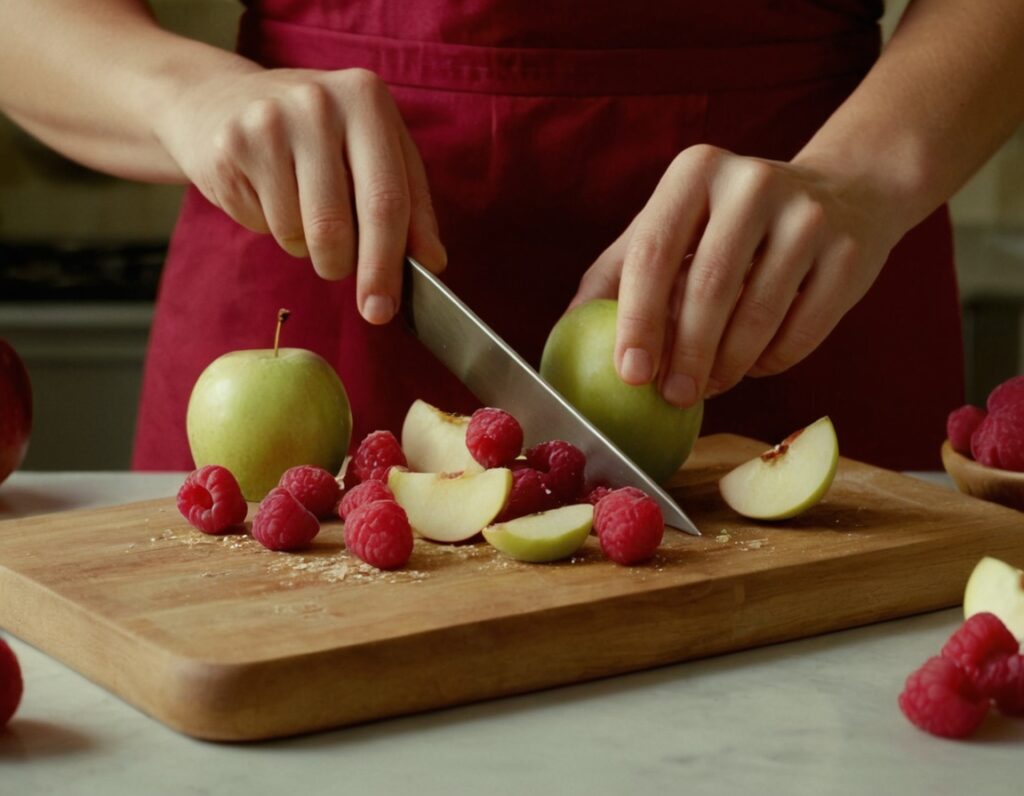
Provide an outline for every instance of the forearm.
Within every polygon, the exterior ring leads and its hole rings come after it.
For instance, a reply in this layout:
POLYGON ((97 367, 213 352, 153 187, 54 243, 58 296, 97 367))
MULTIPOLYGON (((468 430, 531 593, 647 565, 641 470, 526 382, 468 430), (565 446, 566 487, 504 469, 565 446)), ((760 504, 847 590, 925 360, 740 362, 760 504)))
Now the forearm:
POLYGON ((153 126, 169 99, 205 75, 259 70, 256 65, 239 56, 162 30, 141 0, 91 0, 87 3, 70 0, 34 0, 30 2, 4 3, 0 9, 0 110, 56 150, 88 166, 120 176, 151 181, 185 182, 184 174, 157 137, 153 126))
POLYGON ((793 163, 849 181, 852 202, 883 202, 886 214, 900 235, 949 198, 1024 120, 1024 4, 1017 0, 914 0, 878 61, 862 83, 797 156, 793 163))

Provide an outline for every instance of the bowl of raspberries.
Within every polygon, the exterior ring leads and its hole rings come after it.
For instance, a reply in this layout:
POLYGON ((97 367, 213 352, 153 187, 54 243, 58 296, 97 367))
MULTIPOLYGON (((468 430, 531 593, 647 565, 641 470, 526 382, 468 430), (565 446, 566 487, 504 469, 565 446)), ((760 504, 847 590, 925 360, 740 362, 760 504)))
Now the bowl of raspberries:
POLYGON ((942 446, 942 458, 945 469, 963 493, 1024 511, 1024 374, 1010 379, 997 386, 988 396, 985 409, 968 404, 951 412, 947 421, 947 439, 942 446))

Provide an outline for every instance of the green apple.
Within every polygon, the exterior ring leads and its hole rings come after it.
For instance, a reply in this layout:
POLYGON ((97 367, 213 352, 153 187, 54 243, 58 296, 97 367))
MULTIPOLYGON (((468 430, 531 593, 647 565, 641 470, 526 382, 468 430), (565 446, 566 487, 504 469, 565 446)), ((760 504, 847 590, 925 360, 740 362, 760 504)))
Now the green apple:
POLYGON ((411 405, 406 415, 401 432, 401 446, 406 456, 409 468, 414 471, 436 473, 479 472, 485 469, 472 456, 466 446, 466 433, 470 419, 468 416, 447 413, 418 398, 411 405))
POLYGON ((966 585, 963 604, 965 618, 984 612, 989 612, 997 616, 1020 642, 1024 643, 1024 571, 993 557, 984 557, 977 564, 971 574, 966 585))
POLYGON ((491 525, 483 530, 483 535, 488 542, 502 552, 518 560, 538 563, 554 561, 570 557, 582 546, 592 529, 594 508, 590 503, 569 505, 491 525))
POLYGON ((475 473, 424 473, 392 468, 388 478, 388 485, 398 502, 405 510, 413 530, 422 537, 438 542, 458 542, 471 538, 492 522, 504 507, 512 488, 512 474, 508 468, 494 468, 475 473))
POLYGON ((794 432, 782 442, 755 458, 738 466, 719 481, 720 491, 726 503, 739 514, 753 519, 776 520, 791 518, 801 513, 821 500, 833 482, 838 462, 838 442, 833 425, 828 417, 823 417, 805 428, 794 432))
POLYGON ((212 464, 223 465, 235 475, 247 501, 259 501, 277 484, 283 472, 296 465, 317 465, 335 474, 340 470, 351 439, 352 416, 345 388, 332 366, 316 353, 303 349, 277 347, 277 338, 273 349, 238 350, 218 357, 203 371, 192 390, 186 416, 187 435, 196 467, 212 464))
POLYGON ((617 301, 600 299, 577 306, 561 318, 551 331, 543 351, 540 372, 543 377, 626 454, 656 481, 663 482, 675 473, 688 457, 702 424, 703 402, 685 409, 673 406, 663 399, 654 383, 638 386, 628 385, 619 378, 613 361, 616 330, 617 301))

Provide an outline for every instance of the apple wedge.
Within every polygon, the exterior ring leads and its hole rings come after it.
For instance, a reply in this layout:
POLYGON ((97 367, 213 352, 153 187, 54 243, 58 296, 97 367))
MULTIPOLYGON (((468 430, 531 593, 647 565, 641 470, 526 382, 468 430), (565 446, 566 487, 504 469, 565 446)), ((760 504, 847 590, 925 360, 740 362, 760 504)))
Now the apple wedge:
POLYGON ((976 565, 967 582, 964 594, 963 606, 965 618, 984 612, 990 612, 999 618, 1018 641, 1024 643, 1024 571, 993 557, 984 557, 976 565))
POLYGON ((763 520, 779 520, 794 517, 817 503, 826 493, 833 481, 838 461, 838 442, 831 420, 826 416, 789 436, 785 440, 759 456, 737 467, 720 480, 720 491, 725 501, 734 511, 748 518, 763 520))
POLYGON ((387 482, 397 501, 405 510, 414 531, 422 537, 439 542, 458 542, 471 538, 494 520, 506 503, 512 487, 512 474, 508 468, 494 468, 471 474, 430 473, 412 472, 392 468, 387 482))
POLYGON ((401 446, 406 456, 409 468, 414 471, 426 473, 452 473, 456 472, 475 473, 483 471, 483 467, 475 461, 466 446, 466 432, 470 418, 462 415, 447 413, 418 398, 411 405, 404 420, 401 435, 401 446))
POLYGON ((569 505, 492 525, 483 530, 484 538, 498 550, 520 561, 539 563, 555 561, 569 557, 581 547, 589 534, 593 523, 593 506, 588 503, 569 505))

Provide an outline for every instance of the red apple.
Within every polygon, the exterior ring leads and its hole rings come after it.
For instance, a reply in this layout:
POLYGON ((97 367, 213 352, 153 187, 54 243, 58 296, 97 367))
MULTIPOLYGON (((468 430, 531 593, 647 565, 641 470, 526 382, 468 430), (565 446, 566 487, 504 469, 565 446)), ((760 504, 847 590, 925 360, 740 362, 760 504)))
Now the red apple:
POLYGON ((29 376, 20 358, 11 346, 4 340, 0 338, 0 484, 23 462, 28 445, 32 419, 32 400, 29 376))

